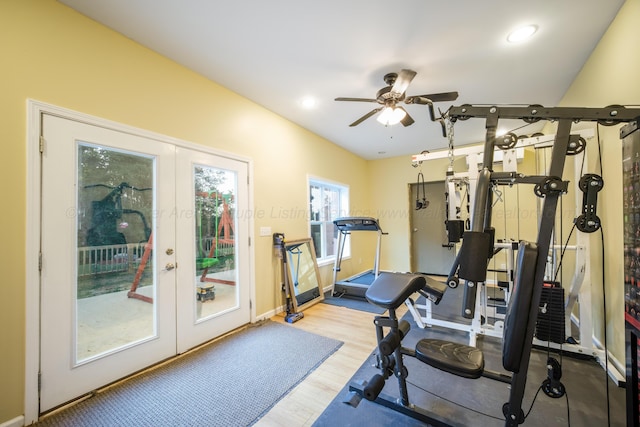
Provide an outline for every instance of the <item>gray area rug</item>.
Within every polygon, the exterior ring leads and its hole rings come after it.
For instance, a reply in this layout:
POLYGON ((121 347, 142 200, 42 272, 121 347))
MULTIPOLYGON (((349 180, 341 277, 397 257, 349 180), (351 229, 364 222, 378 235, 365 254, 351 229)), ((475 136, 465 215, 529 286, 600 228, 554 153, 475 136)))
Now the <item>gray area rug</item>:
POLYGON ((184 356, 170 363, 99 393, 93 397, 43 419, 35 426, 155 426, 248 426, 254 424, 287 393, 341 346, 342 342, 300 330, 290 325, 267 321, 249 327, 184 356))

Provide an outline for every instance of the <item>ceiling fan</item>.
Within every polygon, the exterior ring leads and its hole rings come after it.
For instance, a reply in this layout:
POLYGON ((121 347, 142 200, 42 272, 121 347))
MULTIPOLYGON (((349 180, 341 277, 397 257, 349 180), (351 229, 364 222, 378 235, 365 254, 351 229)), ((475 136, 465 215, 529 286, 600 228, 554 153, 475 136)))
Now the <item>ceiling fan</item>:
POLYGON ((336 101, 375 102, 382 105, 374 109, 349 125, 351 127, 356 126, 365 120, 379 112, 382 111, 377 120, 381 123, 387 125, 392 125, 400 123, 404 126, 408 126, 414 123, 413 119, 402 106, 397 106, 398 103, 403 102, 406 104, 430 104, 434 102, 452 101, 456 100, 458 96, 458 92, 449 92, 443 93, 412 96, 406 96, 405 93, 410 83, 416 75, 415 71, 406 69, 402 69, 399 74, 395 73, 389 73, 384 76, 384 80, 387 85, 378 91, 375 99, 371 98, 360 98, 340 97, 334 99, 336 101))

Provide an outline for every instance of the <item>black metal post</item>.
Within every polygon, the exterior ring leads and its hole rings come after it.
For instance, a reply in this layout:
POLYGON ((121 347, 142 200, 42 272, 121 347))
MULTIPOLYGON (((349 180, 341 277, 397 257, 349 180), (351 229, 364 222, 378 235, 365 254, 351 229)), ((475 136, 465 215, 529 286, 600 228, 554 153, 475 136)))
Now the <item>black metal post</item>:
MULTIPOLYGON (((506 418, 505 426, 514 427, 523 422, 522 402, 525 390, 533 338, 544 280, 546 263, 555 219, 557 204, 561 191, 551 191, 545 195, 540 221, 537 240, 538 252, 534 287, 529 315, 529 321, 526 333, 519 372, 513 374, 511 385, 509 402, 504 406, 504 413, 506 418)), ((567 119, 559 120, 555 141, 552 149, 551 162, 547 175, 551 177, 562 177, 570 135, 572 121, 567 119)))

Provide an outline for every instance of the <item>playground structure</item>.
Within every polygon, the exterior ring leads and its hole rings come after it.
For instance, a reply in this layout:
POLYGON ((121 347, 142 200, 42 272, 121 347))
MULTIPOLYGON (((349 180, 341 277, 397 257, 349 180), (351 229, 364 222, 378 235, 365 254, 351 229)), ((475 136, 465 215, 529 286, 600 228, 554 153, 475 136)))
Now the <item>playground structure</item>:
POLYGON ((210 269, 223 265, 225 270, 232 268, 235 250, 234 231, 234 225, 229 206, 233 199, 233 194, 223 195, 216 192, 197 192, 196 197, 198 210, 196 215, 197 251, 196 266, 197 270, 202 270, 196 292, 197 299, 202 302, 215 299, 215 289, 213 283, 217 283, 235 286, 235 281, 209 277, 210 269), (207 207, 213 211, 209 221, 205 221, 205 212, 207 207), (209 229, 209 237, 202 236, 205 228, 209 229), (222 207, 221 214, 216 215, 222 207))
MULTIPOLYGON (((104 187, 112 190, 100 200, 91 200, 91 222, 85 236, 80 236, 80 241, 85 241, 85 246, 78 246, 78 276, 92 276, 126 272, 135 269, 135 275, 126 296, 152 303, 154 298, 138 293, 144 271, 152 257, 153 245, 153 232, 143 212, 123 207, 123 192, 127 189, 140 192, 152 190, 149 188, 137 188, 125 182, 115 186, 100 184, 85 186, 84 188, 104 187), (130 240, 135 231, 143 230, 142 241, 130 244, 121 229, 124 223, 130 240), (130 227, 124 218, 132 215, 140 220, 141 227, 135 224, 130 227)), ((203 302, 215 298, 214 282, 234 286, 235 281, 221 279, 208 276, 213 272, 233 269, 235 249, 233 219, 231 214, 230 205, 233 201, 233 195, 229 194, 225 195, 215 192, 196 192, 195 240, 196 244, 195 270, 199 275, 199 284, 196 290, 196 299, 203 302)))
POLYGON ((150 188, 140 188, 133 186, 126 182, 122 182, 116 186, 101 184, 86 185, 83 189, 100 188, 106 188, 112 190, 102 199, 90 201, 91 211, 91 222, 85 236, 78 236, 82 241, 83 237, 87 245, 78 248, 78 276, 125 272, 138 265, 131 288, 128 293, 128 297, 135 298, 148 302, 153 302, 152 298, 136 292, 151 254, 153 246, 153 231, 142 211, 123 207, 123 197, 125 190, 142 193, 153 190, 150 188), (128 217, 137 218, 142 226, 142 235, 139 234, 140 227, 136 225, 130 226, 129 222, 124 219, 128 217), (129 243, 125 233, 126 229, 130 240, 137 235, 142 238, 137 243, 129 243))

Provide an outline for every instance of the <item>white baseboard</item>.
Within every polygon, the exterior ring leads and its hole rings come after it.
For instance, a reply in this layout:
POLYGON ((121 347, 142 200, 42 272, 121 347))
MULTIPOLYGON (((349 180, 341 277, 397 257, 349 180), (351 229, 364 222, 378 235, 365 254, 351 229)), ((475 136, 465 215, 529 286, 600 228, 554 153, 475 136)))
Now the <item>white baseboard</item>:
POLYGON ((285 311, 285 307, 283 306, 279 306, 274 309, 256 316, 256 321, 259 321, 268 319, 280 313, 285 311))
MULTIPOLYGON (((277 307, 274 309, 256 316, 256 322, 268 319, 273 316, 286 311, 286 309, 284 305, 277 307)), ((323 288, 323 292, 325 293, 332 290, 332 286, 328 286, 323 288)))
POLYGON ((15 418, 1 423, 0 427, 23 427, 24 425, 24 415, 23 417, 22 415, 15 418))
MULTIPOLYGON (((608 359, 609 365, 609 377, 619 386, 625 386, 626 382, 626 368, 625 364, 621 363, 618 359, 609 352, 607 352, 608 359)), ((592 338, 595 346, 602 351, 604 351, 604 347, 602 343, 594 336, 592 338)), ((605 369, 605 361, 599 359, 598 361, 601 366, 605 369)))

